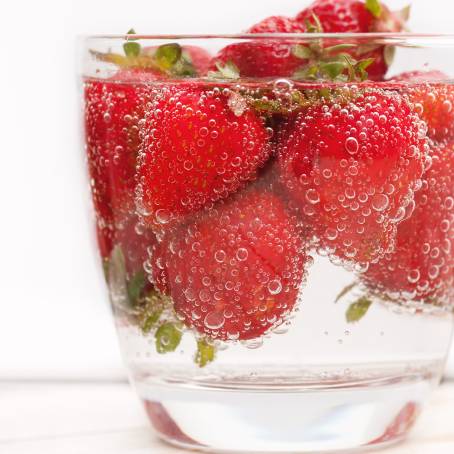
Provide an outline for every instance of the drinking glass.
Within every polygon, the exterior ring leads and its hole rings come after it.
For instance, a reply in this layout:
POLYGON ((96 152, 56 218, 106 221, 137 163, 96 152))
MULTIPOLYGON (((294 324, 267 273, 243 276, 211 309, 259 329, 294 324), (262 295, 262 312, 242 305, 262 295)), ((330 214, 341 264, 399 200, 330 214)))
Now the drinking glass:
POLYGON ((454 85, 454 36, 406 34, 292 34, 201 36, 126 35, 84 37, 82 73, 86 156, 93 205, 94 229, 122 352, 131 380, 158 436, 173 445, 215 452, 335 452, 377 447, 401 441, 411 429, 431 391, 440 382, 452 334, 454 259, 454 85))

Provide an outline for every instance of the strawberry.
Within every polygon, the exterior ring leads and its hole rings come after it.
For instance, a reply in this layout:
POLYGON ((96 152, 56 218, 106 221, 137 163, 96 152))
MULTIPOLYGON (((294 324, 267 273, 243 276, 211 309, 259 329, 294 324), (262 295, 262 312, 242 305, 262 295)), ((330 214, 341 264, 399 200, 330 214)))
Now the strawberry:
POLYGON ((266 18, 260 22, 254 25, 248 29, 247 33, 255 34, 264 33, 304 33, 306 30, 304 25, 291 18, 283 16, 271 16, 266 18))
POLYGON ((433 304, 449 303, 452 296, 454 285, 454 260, 452 256, 452 247, 454 240, 454 142, 446 146, 436 146, 432 152, 431 157, 432 164, 423 177, 422 189, 416 193, 414 210, 410 217, 399 224, 395 250, 386 254, 384 258, 377 263, 370 266, 362 278, 372 290, 388 298, 402 300, 415 300, 433 304))
MULTIPOLYGON (((286 317, 295 306, 299 289, 304 276, 304 269, 308 259, 295 218, 289 215, 280 199, 267 190, 253 187, 217 204, 212 210, 203 212, 192 223, 179 225, 175 230, 165 236, 160 254, 160 267, 165 267, 169 287, 174 303, 175 311, 188 327, 192 327, 199 333, 217 340, 243 340, 257 338, 285 321, 286 317)), ((152 253, 152 262, 156 257, 152 253)))
POLYGON ((117 213, 123 215, 125 211, 129 212, 134 206, 133 198, 135 183, 134 177, 137 157, 139 147, 138 122, 143 115, 142 106, 144 104, 145 90, 139 86, 115 82, 122 79, 122 72, 118 72, 114 80, 105 81, 95 80, 86 80, 85 85, 85 125, 87 157, 92 189, 92 196, 97 217, 105 224, 112 224, 117 213))
MULTIPOLYGON (((409 12, 408 8, 398 12, 392 12, 382 3, 377 0, 316 0, 314 3, 297 15, 296 20, 305 25, 313 22, 315 16, 322 27, 322 31, 326 33, 357 33, 380 32, 401 32, 405 27, 405 22, 408 18, 409 12)), ((385 46, 366 43, 357 46, 348 52, 355 58, 367 59, 372 58, 373 62, 368 69, 369 78, 373 80, 382 80, 392 60, 392 49, 385 46)))
POLYGON ((294 198, 301 212, 313 226, 322 248, 333 257, 358 264, 375 261, 392 248, 397 223, 405 216, 405 207, 411 202, 423 170, 427 148, 422 122, 404 99, 396 93, 373 89, 359 91, 355 88, 345 89, 340 97, 336 98, 333 91, 330 95, 326 94, 327 88, 323 88, 324 95, 319 102, 301 112, 283 128, 279 135, 278 149, 282 183, 286 186, 290 196, 294 198))
MULTIPOLYGON (((213 58, 212 69, 215 70, 221 65, 232 63, 238 68, 239 72, 242 77, 278 77, 291 76, 302 63, 300 59, 293 55, 292 50, 295 43, 278 40, 262 39, 228 45, 224 48, 213 58)), ((272 16, 253 26, 246 33, 303 33, 306 28, 292 19, 281 16, 272 16)))
POLYGON ((212 57, 208 51, 198 46, 184 45, 186 46, 182 46, 183 52, 183 56, 189 59, 196 70, 197 74, 202 75, 206 74, 209 68, 211 61, 212 57))
POLYGON ((390 80, 397 82, 403 82, 407 84, 407 93, 411 102, 414 104, 421 117, 427 124, 429 137, 436 141, 449 141, 454 139, 454 87, 444 82, 449 77, 439 71, 416 71, 401 74, 390 80))
POLYGON ((263 165, 269 156, 271 151, 267 131, 262 120, 249 109, 240 96, 230 90, 206 89, 196 84, 185 84, 168 88, 161 87, 146 114, 142 127, 144 141, 140 160, 138 193, 138 208, 148 225, 163 225, 176 218, 198 210, 210 203, 223 198, 236 191, 248 181, 254 179, 258 168, 263 165))

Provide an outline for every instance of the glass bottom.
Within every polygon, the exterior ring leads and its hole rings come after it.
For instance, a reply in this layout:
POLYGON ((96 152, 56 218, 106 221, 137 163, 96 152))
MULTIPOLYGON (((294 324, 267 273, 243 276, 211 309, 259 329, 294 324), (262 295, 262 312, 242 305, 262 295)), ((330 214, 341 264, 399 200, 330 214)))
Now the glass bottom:
POLYGON ((339 382, 313 383, 287 389, 282 386, 247 388, 187 384, 167 383, 136 382, 136 387, 144 403, 151 422, 159 437, 166 442, 179 447, 209 452, 230 453, 330 453, 364 451, 370 449, 381 448, 402 441, 411 429, 425 400, 437 381, 436 375, 421 373, 361 380, 339 382))

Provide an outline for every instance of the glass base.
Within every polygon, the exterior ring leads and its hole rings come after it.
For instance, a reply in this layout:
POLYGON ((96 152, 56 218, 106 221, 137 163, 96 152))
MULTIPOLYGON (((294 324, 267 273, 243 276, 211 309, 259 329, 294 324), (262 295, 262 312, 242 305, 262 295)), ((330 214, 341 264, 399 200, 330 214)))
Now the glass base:
POLYGON ((330 453, 363 451, 382 447, 402 441, 413 425, 424 401, 434 385, 433 380, 423 376, 410 378, 406 376, 391 379, 385 382, 339 384, 334 383, 295 389, 231 389, 182 385, 136 384, 152 424, 161 439, 168 443, 184 448, 223 453, 330 453))

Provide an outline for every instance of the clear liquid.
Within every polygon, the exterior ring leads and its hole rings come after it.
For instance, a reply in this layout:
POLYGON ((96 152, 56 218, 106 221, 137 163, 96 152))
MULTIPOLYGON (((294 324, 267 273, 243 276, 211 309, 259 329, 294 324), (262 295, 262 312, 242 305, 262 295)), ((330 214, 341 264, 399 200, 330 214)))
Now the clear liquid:
MULTIPOLYGON (((268 173, 266 166, 259 172, 257 187, 248 195, 252 181, 244 189, 235 176, 226 178, 227 186, 217 193, 228 192, 228 198, 195 208, 201 199, 184 200, 184 206, 196 203, 188 218, 173 220, 166 210, 157 209, 150 220, 137 170, 152 165, 150 193, 154 195, 156 177, 168 166, 168 150, 157 147, 150 124, 159 129, 161 112, 152 101, 168 88, 165 83, 135 83, 119 85, 112 81, 102 88, 100 98, 93 97, 91 108, 102 115, 101 139, 93 133, 90 157, 94 176, 102 175, 94 189, 97 205, 101 255, 109 267, 108 282, 123 353, 138 392, 160 437, 176 445, 221 452, 334 452, 375 447, 401 440, 411 427, 430 390, 439 382, 452 333, 452 268, 450 242, 453 233, 447 220, 453 220, 450 173, 443 166, 426 178, 433 187, 416 204, 421 225, 410 231, 411 242, 399 244, 397 266, 392 259, 383 273, 368 281, 364 277, 371 263, 363 263, 364 255, 384 253, 386 243, 381 236, 383 219, 399 219, 413 214, 409 200, 387 211, 395 184, 353 192, 343 186, 344 166, 338 162, 336 179, 329 172, 322 175, 337 184, 324 183, 321 193, 336 205, 343 220, 331 219, 337 229, 318 229, 323 223, 318 192, 312 188, 304 190, 304 201, 295 189, 295 181, 268 173), (168 324, 183 330, 181 342, 164 354, 157 353, 158 330, 168 324), (144 336, 143 311, 147 309, 150 286, 164 300, 156 321, 144 336), (217 351, 215 359, 202 368, 194 361, 200 338, 217 351), (304 226, 304 248, 295 249, 279 240, 304 226), (355 197, 373 214, 375 222, 359 219, 347 200, 355 197), (130 285, 138 271, 144 273, 143 293, 134 302, 130 295, 130 285), (348 316, 352 304, 366 297, 369 305, 354 324, 348 316), (106 205, 110 186, 120 184, 112 194, 122 195, 129 204, 125 213, 117 207, 115 197, 106 205), (155 270, 160 267, 170 269, 168 290, 161 290, 155 270), (355 221, 353 241, 361 231, 368 247, 359 239, 357 251, 344 228, 355 221), (230 308, 241 306, 240 323, 229 332, 230 308), (244 219, 251 240, 240 240, 235 229, 244 219), (130 113, 130 89, 138 90, 139 110, 130 113), (440 219, 432 214, 433 208, 426 200, 447 208, 440 219), (423 273, 414 274, 413 253, 417 251, 423 273), (257 320, 270 326, 260 331, 248 331, 257 320), (268 297, 272 308, 288 308, 265 316, 259 311, 267 311, 268 297), (144 159, 162 154, 162 168, 144 159), (296 271, 282 256, 302 260, 296 271), (227 226, 232 227, 229 233, 236 250, 220 232, 227 226), (370 233, 385 242, 378 248, 368 240, 370 233), (270 218, 258 194, 268 196, 270 218), (113 219, 103 219, 105 207, 113 209, 113 219), (106 157, 97 155, 100 148, 113 161, 105 169, 106 157), (160 258, 158 245, 164 245, 166 259, 160 258), (270 250, 277 245, 285 246, 279 255, 270 250), (254 216, 267 227, 258 231, 254 216), (226 271, 217 278, 218 261, 226 271), (132 147, 132 164, 125 158, 132 147), (287 287, 268 285, 287 281, 287 287), (134 147, 135 141, 141 155, 138 159, 134 147), (434 286, 432 294, 424 283, 434 286), (247 253, 252 257, 246 269, 247 253), (229 218, 222 226, 217 221, 229 218), (301 205, 295 215, 295 203, 301 205)), ((272 93, 284 101, 292 84, 275 81, 272 93)), ((204 88, 224 104, 227 95, 212 82, 204 88)), ((156 194, 174 196, 172 177, 156 189, 156 194)), ((227 105, 240 118, 244 105, 231 95, 227 105)), ((358 171, 356 160, 349 169, 351 179, 369 178, 367 173, 354 178, 358 171)), ((359 144, 349 139, 343 145, 354 156, 359 144)), ((183 174, 194 166, 194 162, 175 163, 183 174)), ((276 167, 280 159, 269 155, 268 165, 276 167)), ((406 176, 411 180, 412 169, 404 168, 406 176)), ((198 131, 206 138, 208 127, 198 131)), ((313 180, 319 191, 320 177, 313 180)))
POLYGON ((152 341, 142 336, 134 327, 119 326, 123 350, 130 367, 133 381, 160 436, 173 444, 217 451, 266 452, 337 452, 360 446, 369 448, 400 440, 411 427, 428 394, 439 383, 452 330, 452 314, 438 310, 415 313, 410 309, 374 301, 366 315, 357 323, 347 323, 345 314, 350 302, 358 297, 354 291, 334 304, 338 292, 351 282, 352 274, 320 257, 312 267, 300 306, 285 329, 281 328, 255 343, 234 343, 219 351, 215 361, 202 370, 191 361, 196 348, 193 336, 185 335, 179 349, 169 355, 156 355, 152 341), (406 417, 410 405, 412 410, 406 417))

